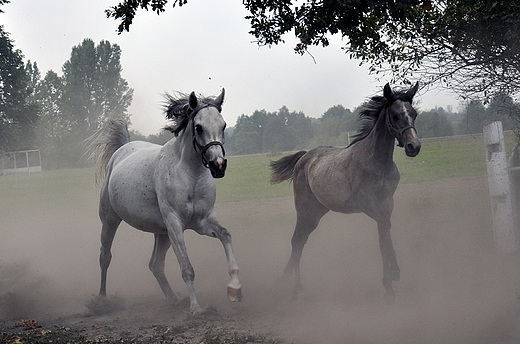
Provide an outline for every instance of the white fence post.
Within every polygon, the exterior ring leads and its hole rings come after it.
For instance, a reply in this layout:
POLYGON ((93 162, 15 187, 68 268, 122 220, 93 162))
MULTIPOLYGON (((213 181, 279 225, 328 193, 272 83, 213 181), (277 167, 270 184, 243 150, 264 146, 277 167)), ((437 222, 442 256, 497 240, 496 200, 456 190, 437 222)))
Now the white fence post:
POLYGON ((510 180, 502 126, 501 121, 491 123, 483 128, 488 176, 489 189, 490 193, 492 210, 494 239, 497 247, 500 251, 507 253, 516 251, 516 240, 512 209, 510 180))

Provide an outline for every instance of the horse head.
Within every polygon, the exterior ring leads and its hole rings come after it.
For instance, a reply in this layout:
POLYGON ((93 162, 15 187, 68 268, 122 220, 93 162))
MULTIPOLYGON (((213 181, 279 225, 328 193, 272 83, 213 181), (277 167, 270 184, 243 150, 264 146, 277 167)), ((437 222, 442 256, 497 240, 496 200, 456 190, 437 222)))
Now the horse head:
POLYGON ((419 87, 418 81, 412 88, 405 92, 394 93, 391 89, 388 83, 384 86, 384 97, 387 101, 386 109, 387 111, 387 118, 386 118, 388 130, 397 139, 399 147, 404 147, 406 155, 410 157, 414 157, 418 155, 421 147, 414 124, 417 114, 416 110, 412 107, 412 100, 419 87))
POLYGON ((225 137, 224 133, 226 124, 221 113, 221 107, 224 100, 225 91, 223 88, 221 94, 212 101, 199 101, 193 91, 189 97, 189 106, 194 113, 192 121, 193 144, 195 151, 201 154, 203 165, 209 169, 214 178, 220 178, 224 177, 227 164, 224 147, 225 137))

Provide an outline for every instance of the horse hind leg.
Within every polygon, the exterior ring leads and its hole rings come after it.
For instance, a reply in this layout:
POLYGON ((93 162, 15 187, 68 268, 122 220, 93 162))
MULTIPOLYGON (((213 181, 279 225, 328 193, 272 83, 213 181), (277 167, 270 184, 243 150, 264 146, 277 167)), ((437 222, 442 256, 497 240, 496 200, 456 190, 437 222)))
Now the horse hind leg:
POLYGON ((121 219, 114 213, 110 213, 105 216, 101 216, 102 223, 101 240, 100 258, 99 259, 101 271, 101 281, 99 295, 102 296, 106 296, 107 271, 111 261, 112 256, 111 252, 111 248, 116 231, 121 221, 121 219))
POLYGON ((300 267, 300 263, 302 252, 310 234, 315 230, 318 225, 320 220, 328 211, 328 210, 320 204, 314 211, 297 211, 297 221, 291 242, 292 249, 290 258, 285 268, 283 275, 282 280, 286 280, 288 278, 294 273, 295 277, 295 284, 293 293, 293 297, 297 299, 299 294, 304 290, 301 282, 300 267))
POLYGON ((177 303, 179 299, 175 295, 166 277, 164 272, 165 264, 165 259, 167 252, 171 245, 169 238, 167 234, 155 234, 155 242, 153 252, 149 264, 149 268, 155 277, 160 287, 167 299, 172 301, 173 303, 177 303))

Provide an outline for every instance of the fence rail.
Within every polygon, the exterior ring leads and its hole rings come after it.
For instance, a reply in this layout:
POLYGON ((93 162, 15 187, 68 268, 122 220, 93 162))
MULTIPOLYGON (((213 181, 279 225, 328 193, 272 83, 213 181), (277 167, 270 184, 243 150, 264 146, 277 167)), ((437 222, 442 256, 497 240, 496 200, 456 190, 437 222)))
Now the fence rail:
POLYGON ((30 150, 9 152, 1 152, 2 174, 3 175, 22 173, 31 173, 42 172, 41 159, 41 154, 39 148, 34 150, 30 150))

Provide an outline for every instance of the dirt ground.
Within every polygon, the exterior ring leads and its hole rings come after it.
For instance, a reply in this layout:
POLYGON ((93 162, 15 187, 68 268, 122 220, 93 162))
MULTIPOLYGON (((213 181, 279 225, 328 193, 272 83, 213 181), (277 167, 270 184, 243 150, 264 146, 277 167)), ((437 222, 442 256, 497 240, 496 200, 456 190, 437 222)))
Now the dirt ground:
MULTIPOLYGON (((99 286, 98 260, 100 224, 94 205, 64 213, 58 208, 53 212, 19 215, 2 222, 0 248, 0 323, 2 335, 11 343, 21 342, 29 332, 42 338, 58 331, 65 337, 68 333, 85 342, 168 343, 504 343, 520 343, 520 258, 518 254, 501 254, 494 248, 486 177, 471 177, 399 186, 395 199, 392 234, 401 270, 401 281, 394 283, 396 298, 392 304, 385 303, 376 223, 362 214, 346 215, 331 213, 325 216, 305 248, 301 264, 305 293, 295 302, 290 297, 291 285, 278 282, 290 253, 290 240, 296 220, 291 197, 221 204, 217 208, 221 223, 232 232, 244 298, 241 303, 230 303, 226 296, 227 273, 224 252, 218 240, 199 236, 190 231, 186 233, 188 251, 196 273, 195 283, 200 304, 209 310, 204 317, 194 319, 189 316, 187 305, 176 307, 167 304, 155 280, 147 267, 153 244, 153 237, 122 224, 114 242, 112 263, 108 275, 108 294, 114 310, 107 314, 94 314, 91 305, 99 286), (32 321, 43 327, 31 330, 20 320, 32 321)), ((183 296, 187 295, 174 254, 170 252, 167 258, 167 274, 174 289, 183 296)))

